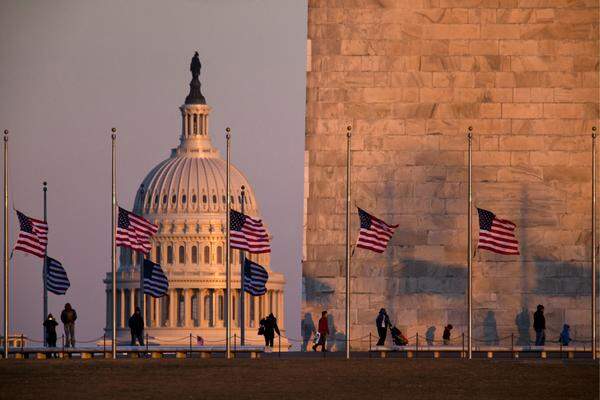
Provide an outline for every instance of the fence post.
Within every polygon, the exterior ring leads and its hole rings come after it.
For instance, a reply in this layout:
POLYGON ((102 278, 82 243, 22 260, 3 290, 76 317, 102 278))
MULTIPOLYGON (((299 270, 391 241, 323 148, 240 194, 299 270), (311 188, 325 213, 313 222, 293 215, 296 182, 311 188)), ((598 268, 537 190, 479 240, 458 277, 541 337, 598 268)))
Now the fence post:
POLYGON ((369 358, 371 358, 372 342, 372 335, 370 331, 369 333, 369 358))
POLYGON ((106 333, 104 333, 103 338, 103 352, 106 353, 106 333))
POLYGON ((281 355, 281 335, 278 335, 278 347, 279 347, 278 352, 278 356, 280 359, 281 355))
POLYGON ((462 334, 462 351, 461 358, 464 358, 465 354, 465 335, 463 331, 462 334))
POLYGON ((24 342, 24 336, 25 335, 21 334, 21 352, 23 352, 24 342))
POLYGON ((192 358, 192 334, 190 331, 189 338, 189 346, 190 358, 192 358))
POLYGON ((418 358, 419 344, 419 335, 417 331, 416 336, 416 347, 415 358, 418 358))
POLYGON ((234 333, 234 356, 235 358, 235 354, 237 349, 237 333, 234 333))

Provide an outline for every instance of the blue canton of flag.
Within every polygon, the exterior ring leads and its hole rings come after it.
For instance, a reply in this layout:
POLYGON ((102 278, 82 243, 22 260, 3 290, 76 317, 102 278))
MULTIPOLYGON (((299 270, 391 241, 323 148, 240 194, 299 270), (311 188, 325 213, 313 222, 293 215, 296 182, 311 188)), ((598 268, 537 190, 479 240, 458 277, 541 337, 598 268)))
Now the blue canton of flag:
POLYGON ((266 294, 266 284, 268 280, 268 273, 265 268, 258 264, 253 262, 246 258, 244 265, 244 291, 245 291, 254 296, 260 296, 266 294))
POLYGON ((143 287, 144 293, 154 297, 161 297, 167 294, 169 286, 168 278, 167 278, 159 264, 154 263, 145 258, 143 268, 143 287))
POLYGON ((59 261, 54 259, 50 257, 47 257, 47 262, 46 269, 47 267, 46 280, 46 288, 51 292, 57 295, 64 295, 70 286, 70 282, 64 269, 62 265, 59 261))

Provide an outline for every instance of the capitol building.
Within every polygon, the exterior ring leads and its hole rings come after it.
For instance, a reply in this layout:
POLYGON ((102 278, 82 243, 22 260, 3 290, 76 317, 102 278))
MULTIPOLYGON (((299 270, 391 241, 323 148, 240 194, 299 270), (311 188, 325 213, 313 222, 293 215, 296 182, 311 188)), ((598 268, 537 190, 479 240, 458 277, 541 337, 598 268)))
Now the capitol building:
MULTIPOLYGON (((167 296, 157 299, 144 294, 146 330, 150 344, 172 345, 189 343, 190 335, 203 337, 205 345, 221 346, 225 344, 226 302, 225 250, 226 190, 226 162, 212 144, 209 132, 209 117, 211 110, 201 92, 199 79, 200 63, 196 54, 192 62, 192 79, 189 93, 180 109, 181 115, 180 142, 167 159, 155 166, 143 180, 137 192, 133 211, 160 227, 157 234, 152 240, 151 260, 161 265, 169 280, 169 291, 167 296), (194 74, 194 61, 198 70, 194 74)), ((260 319, 273 312, 283 335, 285 318, 284 295, 285 277, 280 273, 273 272, 269 266, 269 254, 246 254, 247 257, 265 267, 269 273, 266 295, 256 297, 245 294, 245 309, 246 345, 264 345, 264 338, 257 334, 260 319)), ((117 277, 116 310, 117 338, 119 343, 130 343, 130 332, 127 326, 128 319, 140 302, 140 255, 125 248, 121 248, 117 277)), ((244 200, 244 212, 253 217, 259 216, 259 207, 252 187, 244 175, 231 165, 231 182, 232 208, 239 211, 244 200)), ((240 285, 241 255, 239 250, 232 250, 232 334, 240 335, 240 285)), ((106 333, 111 331, 111 277, 108 273, 104 281, 106 288, 106 333)), ((282 337, 282 349, 288 342, 282 337)))

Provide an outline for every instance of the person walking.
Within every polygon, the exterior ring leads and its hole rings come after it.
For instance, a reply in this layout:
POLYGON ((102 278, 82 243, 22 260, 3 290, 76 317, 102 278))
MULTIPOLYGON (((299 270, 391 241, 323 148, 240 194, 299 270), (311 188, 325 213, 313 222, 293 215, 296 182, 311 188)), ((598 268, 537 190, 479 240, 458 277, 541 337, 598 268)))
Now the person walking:
POLYGON ((564 324, 562 332, 561 332, 559 337, 559 341, 562 346, 568 346, 571 340, 570 335, 570 327, 568 324, 564 324))
POLYGON ((56 327, 58 323, 50 312, 47 317, 47 319, 43 323, 44 328, 45 332, 46 347, 56 347, 57 338, 56 327))
POLYGON ((381 308, 378 315, 376 319, 376 325, 379 337, 379 339, 376 345, 379 346, 384 346, 387 334, 387 330, 391 325, 390 319, 386 312, 385 308, 381 308))
POLYGON ((136 307, 134 313, 130 317, 128 321, 128 327, 130 328, 131 338, 131 346, 135 346, 137 341, 140 346, 144 346, 143 331, 144 333, 144 321, 142 316, 140 307, 136 307))
POLYGON ((451 331, 453 328, 454 327, 450 324, 448 324, 448 325, 444 327, 444 330, 442 338, 443 339, 443 343, 444 345, 448 345, 450 344, 451 336, 451 331))
POLYGON ((276 332, 280 336, 280 331, 277 324, 277 320, 271 312, 267 317, 261 320, 259 324, 263 326, 263 333, 265 341, 265 346, 272 349, 274 345, 274 337, 276 332))
POLYGON ((313 345, 313 351, 317 351, 317 347, 321 345, 322 352, 326 352, 326 338, 329 333, 327 317, 327 311, 322 311, 322 316, 319 320, 318 325, 318 329, 319 339, 317 343, 313 345))
POLYGON ((77 314, 70 304, 71 303, 66 303, 64 309, 61 314, 61 320, 64 326, 65 338, 65 347, 75 347, 75 322, 77 318, 77 314))
POLYGON ((536 312, 534 314, 534 318, 533 327, 536 333, 535 346, 545 346, 545 330, 546 328, 545 323, 544 310, 544 306, 540 304, 537 308, 536 312))

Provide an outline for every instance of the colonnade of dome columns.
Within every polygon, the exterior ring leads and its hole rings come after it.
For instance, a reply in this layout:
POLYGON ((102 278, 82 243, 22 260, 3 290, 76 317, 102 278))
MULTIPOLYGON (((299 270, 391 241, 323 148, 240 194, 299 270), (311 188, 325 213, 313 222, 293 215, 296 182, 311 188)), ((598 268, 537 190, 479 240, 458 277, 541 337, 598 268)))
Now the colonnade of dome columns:
MULTIPOLYGON (((169 290, 169 294, 161 298, 154 298, 145 294, 146 315, 144 319, 147 327, 152 328, 162 327, 173 328, 197 328, 224 327, 225 309, 225 289, 218 289, 202 288, 198 289, 186 288, 174 288, 169 290)), ((283 290, 268 290, 265 295, 254 297, 245 292, 245 324, 247 328, 258 327, 259 320, 272 312, 277 317, 280 325, 284 325, 283 290)), ((130 289, 117 289, 117 317, 116 322, 117 328, 126 328, 129 317, 139 303, 139 289, 132 288, 130 289)), ((239 310, 240 306, 239 298, 241 290, 237 289, 232 291, 232 316, 235 328, 240 326, 239 310)), ((106 289, 107 301, 107 320, 106 326, 110 327, 111 294, 110 289, 106 289)))

